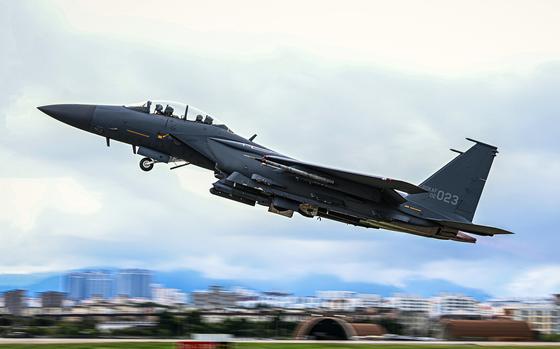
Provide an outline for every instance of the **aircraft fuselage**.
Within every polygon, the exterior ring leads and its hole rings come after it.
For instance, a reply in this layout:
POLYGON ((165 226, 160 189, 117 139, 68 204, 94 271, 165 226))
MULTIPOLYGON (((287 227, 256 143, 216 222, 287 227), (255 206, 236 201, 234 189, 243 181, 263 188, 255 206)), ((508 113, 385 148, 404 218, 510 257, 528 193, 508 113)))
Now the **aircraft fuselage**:
POLYGON ((65 123, 105 138, 108 146, 112 139, 132 145, 135 152, 145 156, 141 168, 148 171, 156 163, 165 163, 181 161, 213 171, 218 180, 209 191, 213 194, 250 205, 260 204, 269 207, 268 211, 290 217, 296 212, 308 217, 321 217, 358 226, 387 229, 440 239, 449 239, 464 242, 475 242, 475 239, 454 229, 447 229, 432 220, 433 217, 448 219, 449 216, 442 215, 407 199, 393 190, 375 187, 349 178, 332 176, 319 171, 310 171, 304 167, 281 164, 275 159, 292 160, 285 156, 231 132, 227 127, 200 120, 196 121, 178 117, 153 113, 145 110, 120 106, 98 105, 53 105, 38 108, 43 112, 65 123))

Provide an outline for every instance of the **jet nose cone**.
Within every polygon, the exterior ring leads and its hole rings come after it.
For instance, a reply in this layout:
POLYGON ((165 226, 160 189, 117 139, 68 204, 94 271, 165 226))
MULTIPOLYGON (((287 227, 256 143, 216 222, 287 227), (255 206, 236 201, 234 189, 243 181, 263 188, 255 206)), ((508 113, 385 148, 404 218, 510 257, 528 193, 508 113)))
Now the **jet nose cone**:
POLYGON ((93 114, 95 109, 95 105, 66 104, 60 104, 56 105, 50 105, 37 107, 40 111, 60 121, 81 129, 86 129, 90 127, 93 114))

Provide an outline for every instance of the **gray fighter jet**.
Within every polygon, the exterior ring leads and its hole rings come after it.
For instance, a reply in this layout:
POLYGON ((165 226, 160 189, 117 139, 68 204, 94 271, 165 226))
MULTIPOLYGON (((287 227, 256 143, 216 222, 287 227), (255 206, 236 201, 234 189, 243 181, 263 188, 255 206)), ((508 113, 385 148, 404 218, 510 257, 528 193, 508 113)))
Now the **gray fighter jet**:
POLYGON ((43 106, 38 109, 56 119, 77 128, 105 137, 108 147, 111 139, 130 144, 134 154, 141 154, 140 169, 149 172, 158 163, 178 163, 172 169, 191 164, 213 171, 217 180, 209 190, 212 194, 252 206, 258 204, 268 207, 269 212, 291 217, 295 211, 306 217, 324 218, 362 227, 385 229, 439 239, 473 243, 477 240, 466 233, 487 236, 512 233, 503 229, 471 223, 494 158, 498 152, 496 147, 469 138, 475 144, 465 152, 453 150, 460 154, 418 186, 404 181, 347 171, 301 161, 281 154, 254 142, 256 135, 246 139, 236 134, 225 125, 216 121, 209 115, 191 106, 173 102, 149 101, 142 104, 121 106, 65 104, 43 106))

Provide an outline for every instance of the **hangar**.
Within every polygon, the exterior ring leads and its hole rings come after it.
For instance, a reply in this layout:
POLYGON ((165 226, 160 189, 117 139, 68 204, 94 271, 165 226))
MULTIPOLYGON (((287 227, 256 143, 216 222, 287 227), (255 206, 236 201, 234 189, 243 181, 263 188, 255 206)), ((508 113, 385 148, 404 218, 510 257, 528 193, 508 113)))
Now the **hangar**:
POLYGON ((348 340, 356 337, 377 336, 381 336, 386 333, 385 329, 379 325, 367 323, 350 323, 343 319, 334 317, 314 317, 300 323, 293 334, 296 339, 334 340, 348 340))
POLYGON ((534 338, 533 334, 528 324, 523 321, 502 319, 498 320, 448 320, 442 322, 443 328, 443 337, 450 340, 484 340, 507 341, 528 341, 534 338))

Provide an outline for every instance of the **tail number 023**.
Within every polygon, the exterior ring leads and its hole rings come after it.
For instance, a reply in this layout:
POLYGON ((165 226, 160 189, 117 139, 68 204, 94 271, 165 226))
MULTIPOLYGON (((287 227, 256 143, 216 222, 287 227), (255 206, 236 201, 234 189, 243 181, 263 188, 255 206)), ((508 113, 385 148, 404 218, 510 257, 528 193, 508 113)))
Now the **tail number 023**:
POLYGON ((443 202, 449 204, 456 206, 459 202, 459 196, 446 191, 431 187, 425 186, 422 187, 429 192, 429 197, 443 202))
POLYGON ((435 194, 435 198, 440 201, 453 205, 457 205, 460 197, 449 192, 446 192, 442 190, 438 190, 435 194))

